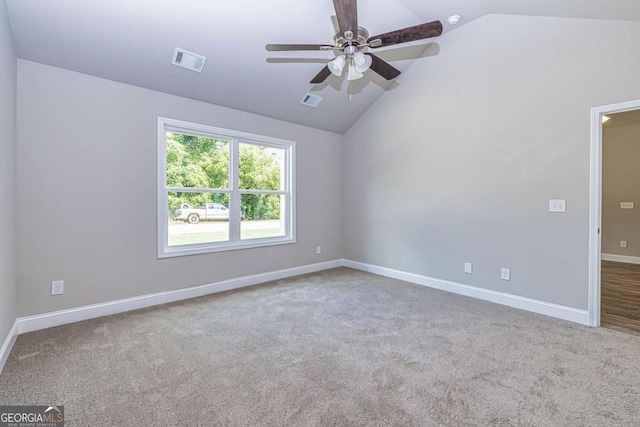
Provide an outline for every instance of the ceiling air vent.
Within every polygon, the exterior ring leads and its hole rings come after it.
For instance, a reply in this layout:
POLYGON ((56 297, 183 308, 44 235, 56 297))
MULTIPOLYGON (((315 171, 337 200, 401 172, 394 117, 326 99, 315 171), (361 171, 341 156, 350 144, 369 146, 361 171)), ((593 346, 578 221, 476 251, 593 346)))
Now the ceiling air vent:
POLYGON ((307 93, 300 102, 300 103, 310 107, 315 108, 320 104, 323 99, 322 97, 313 94, 307 93))
POLYGON ((173 56, 172 63, 174 65, 194 71, 201 72, 205 63, 206 57, 178 48, 176 48, 173 56))

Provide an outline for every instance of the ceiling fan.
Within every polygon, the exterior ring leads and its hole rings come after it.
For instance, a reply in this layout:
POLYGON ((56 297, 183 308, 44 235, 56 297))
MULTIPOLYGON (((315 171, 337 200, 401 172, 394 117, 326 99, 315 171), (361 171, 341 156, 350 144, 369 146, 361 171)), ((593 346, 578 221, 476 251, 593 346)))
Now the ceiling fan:
POLYGON ((368 48, 377 48, 440 36, 443 29, 442 23, 438 20, 370 37, 368 32, 365 28, 358 26, 357 11, 357 0, 333 0, 335 10, 339 28, 333 38, 335 44, 267 44, 265 47, 267 51, 334 51, 339 54, 331 61, 309 82, 315 84, 324 82, 331 74, 341 76, 345 66, 347 70, 347 80, 355 80, 361 78, 366 70, 370 69, 388 80, 395 79, 401 72, 382 59, 372 53, 364 51, 368 48))

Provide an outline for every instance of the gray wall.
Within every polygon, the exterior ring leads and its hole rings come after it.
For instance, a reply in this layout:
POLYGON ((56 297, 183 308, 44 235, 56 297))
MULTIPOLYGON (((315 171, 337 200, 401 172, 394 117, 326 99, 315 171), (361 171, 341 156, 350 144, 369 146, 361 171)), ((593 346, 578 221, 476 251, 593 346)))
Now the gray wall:
POLYGON ((443 49, 433 46, 398 79, 398 86, 384 95, 345 135, 345 258, 578 308, 588 308, 588 227, 590 107, 640 98, 640 57, 637 53, 640 23, 515 16, 489 15, 447 34, 443 49), (564 214, 548 214, 548 199, 567 198, 568 211, 564 214), (500 267, 512 268, 512 281, 500 281, 500 267), (462 263, 473 262, 474 274, 465 276, 462 263))
MULTIPOLYGON (((18 64, 18 143, 17 152, 18 314, 22 316, 211 282, 343 257, 583 309, 587 309, 589 140, 590 107, 640 97, 640 60, 633 41, 640 39, 639 23, 490 15, 446 35, 446 48, 431 47, 357 123, 342 136, 21 60, 18 64), (130 212, 156 212, 156 117, 164 116, 298 141, 298 244, 157 260, 155 214, 145 220, 130 212), (549 198, 567 198, 567 214, 548 214, 549 198), (50 297, 50 280, 65 279, 65 295, 50 297), (513 269, 510 283, 499 280, 500 266, 513 269), (463 262, 474 262, 474 275, 463 274, 463 262), (323 255, 314 255, 317 244, 323 245, 323 255)), ((12 238, 3 239, 2 263, 11 258, 12 238)), ((3 231, 12 229, 12 209, 3 209, 3 231)), ((10 296, 13 285, 9 276, 7 289, 10 296)))
POLYGON ((640 125, 608 128, 605 124, 603 131, 603 149, 602 226, 602 253, 613 254, 640 257, 640 125), (620 209, 620 202, 635 202, 635 209, 620 209), (627 240, 627 248, 620 248, 620 240, 627 240))
POLYGON ((18 60, 18 158, 17 162, 18 260, 18 315, 22 316, 184 287, 340 258, 342 254, 342 169, 341 136, 330 133, 47 66, 27 61, 18 60), (157 116, 162 116, 297 141, 297 244, 157 260, 156 231, 157 116), (50 281, 65 279, 65 293, 61 296, 50 297, 50 281), (315 245, 322 245, 322 256, 315 255, 315 245))
POLYGON ((16 57, 14 52, 6 6, 6 2, 0 0, 0 347, 4 341, 16 318, 15 307, 16 302, 15 291, 16 274, 15 263, 15 182, 16 130, 16 57))

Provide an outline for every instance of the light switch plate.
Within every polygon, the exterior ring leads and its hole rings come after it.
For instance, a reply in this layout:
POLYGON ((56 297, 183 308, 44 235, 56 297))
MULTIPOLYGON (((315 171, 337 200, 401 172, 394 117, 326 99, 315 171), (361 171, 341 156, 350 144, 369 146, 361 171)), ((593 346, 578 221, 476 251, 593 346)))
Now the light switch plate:
POLYGON ((465 263, 464 266, 464 272, 468 274, 472 274, 473 270, 472 263, 465 263))
POLYGON ((620 204, 620 208, 623 209, 634 209, 634 202, 621 202, 620 204))
POLYGON ((549 212, 559 213, 563 213, 566 212, 566 200, 564 199, 553 199, 549 200, 549 212))

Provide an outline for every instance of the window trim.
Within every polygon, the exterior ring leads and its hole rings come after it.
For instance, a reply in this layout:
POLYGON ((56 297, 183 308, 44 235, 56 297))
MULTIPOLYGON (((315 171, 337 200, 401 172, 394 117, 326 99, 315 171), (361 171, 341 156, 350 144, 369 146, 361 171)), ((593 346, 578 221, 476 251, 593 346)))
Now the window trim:
POLYGON ((157 140, 157 240, 158 258, 165 258, 261 247, 296 243, 296 195, 295 191, 296 175, 295 159, 296 143, 293 141, 221 128, 162 117, 158 117, 157 140), (229 221, 229 241, 204 243, 178 246, 168 246, 168 220, 169 216, 166 177, 166 130, 182 132, 192 135, 230 140, 230 174, 229 189, 191 188, 184 188, 185 191, 216 193, 228 193, 230 218, 240 215, 240 194, 281 194, 286 197, 285 232, 285 236, 240 240, 240 222, 229 221), (286 150, 284 163, 285 173, 284 191, 267 190, 244 190, 239 188, 237 172, 238 148, 240 143, 248 143, 286 150))

